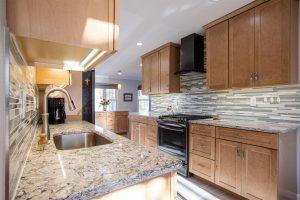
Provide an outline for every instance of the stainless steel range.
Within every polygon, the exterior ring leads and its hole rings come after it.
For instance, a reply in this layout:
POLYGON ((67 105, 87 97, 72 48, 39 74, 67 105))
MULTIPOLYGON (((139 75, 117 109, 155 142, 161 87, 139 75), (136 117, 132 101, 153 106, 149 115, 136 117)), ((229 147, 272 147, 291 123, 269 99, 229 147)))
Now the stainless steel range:
POLYGON ((158 123, 158 148, 162 151, 174 156, 183 161, 183 167, 178 172, 184 176, 189 177, 189 171, 188 167, 189 155, 188 156, 189 142, 189 120, 193 120, 202 119, 213 118, 210 116, 195 115, 181 114, 174 114, 172 115, 164 115, 159 117, 157 121, 158 123))

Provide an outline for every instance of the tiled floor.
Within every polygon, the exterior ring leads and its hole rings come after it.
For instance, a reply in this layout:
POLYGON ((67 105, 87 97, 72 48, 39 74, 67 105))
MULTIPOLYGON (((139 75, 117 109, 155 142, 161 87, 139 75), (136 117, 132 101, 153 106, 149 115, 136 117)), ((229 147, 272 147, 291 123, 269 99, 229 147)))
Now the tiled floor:
POLYGON ((179 175, 178 176, 178 183, 177 187, 179 195, 178 200, 238 200, 243 199, 238 197, 219 189, 211 184, 207 182, 202 181, 193 177, 187 179, 179 175))

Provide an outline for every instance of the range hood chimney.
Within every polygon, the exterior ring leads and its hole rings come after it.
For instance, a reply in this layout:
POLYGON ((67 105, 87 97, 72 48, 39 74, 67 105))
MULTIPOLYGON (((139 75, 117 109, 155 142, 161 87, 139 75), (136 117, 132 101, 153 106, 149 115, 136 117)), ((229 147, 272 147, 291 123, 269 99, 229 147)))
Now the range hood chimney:
POLYGON ((181 39, 180 60, 180 70, 174 73, 177 74, 181 74, 179 75, 185 74, 191 72, 200 72, 205 73, 204 64, 204 37, 198 34, 194 33, 192 34, 187 36, 181 39))

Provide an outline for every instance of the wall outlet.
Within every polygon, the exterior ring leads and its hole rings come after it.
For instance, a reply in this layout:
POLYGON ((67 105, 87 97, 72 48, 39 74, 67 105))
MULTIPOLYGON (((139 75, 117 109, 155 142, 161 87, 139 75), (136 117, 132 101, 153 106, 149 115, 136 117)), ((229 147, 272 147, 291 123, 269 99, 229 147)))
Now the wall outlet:
POLYGON ((256 97, 251 97, 250 102, 250 106, 255 107, 257 105, 256 102, 256 97))

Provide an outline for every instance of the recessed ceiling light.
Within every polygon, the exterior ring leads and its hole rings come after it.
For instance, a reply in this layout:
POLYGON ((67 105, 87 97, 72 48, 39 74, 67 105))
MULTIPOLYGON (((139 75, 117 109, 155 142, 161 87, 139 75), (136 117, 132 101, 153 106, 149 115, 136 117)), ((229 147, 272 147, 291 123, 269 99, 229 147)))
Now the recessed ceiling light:
POLYGON ((137 46, 142 46, 144 44, 141 42, 137 42, 137 46))
POLYGON ((120 69, 117 73, 118 75, 122 75, 122 71, 120 69))

